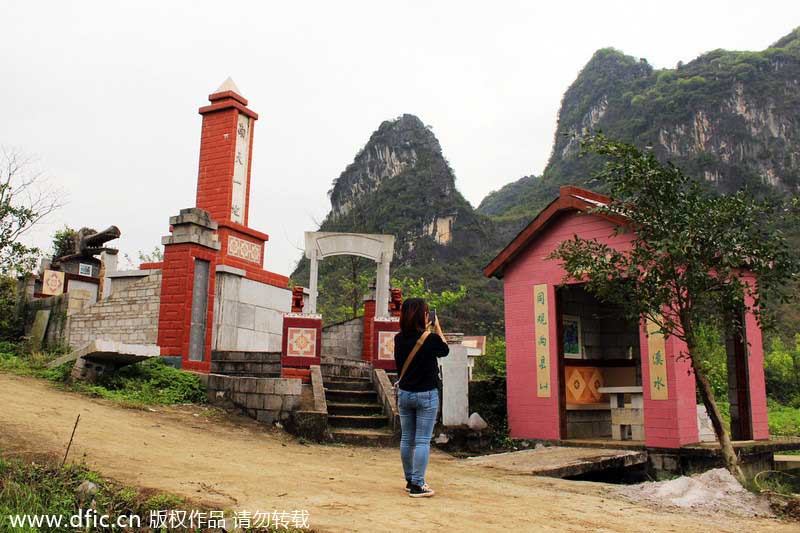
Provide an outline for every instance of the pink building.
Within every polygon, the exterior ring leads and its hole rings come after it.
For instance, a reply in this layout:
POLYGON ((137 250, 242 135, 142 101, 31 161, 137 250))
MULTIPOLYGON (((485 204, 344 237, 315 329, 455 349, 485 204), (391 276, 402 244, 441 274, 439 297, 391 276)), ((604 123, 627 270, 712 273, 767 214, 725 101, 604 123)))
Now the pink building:
MULTIPOLYGON (((689 361, 677 358, 685 347, 676 337, 665 337, 646 323, 629 322, 619 308, 596 299, 577 281, 564 283, 565 273, 557 260, 547 258, 562 241, 575 237, 598 240, 621 250, 630 246, 631 232, 615 234, 614 229, 626 223, 624 219, 588 212, 610 198, 577 187, 562 187, 559 195, 490 262, 483 274, 504 279, 509 427, 512 437, 549 440, 614 438, 641 441, 646 447, 675 448, 700 441, 695 384, 689 361)), ((768 428, 761 331, 753 315, 745 316, 745 343, 739 335, 730 335, 727 342, 732 436, 733 440, 768 439, 768 428)))

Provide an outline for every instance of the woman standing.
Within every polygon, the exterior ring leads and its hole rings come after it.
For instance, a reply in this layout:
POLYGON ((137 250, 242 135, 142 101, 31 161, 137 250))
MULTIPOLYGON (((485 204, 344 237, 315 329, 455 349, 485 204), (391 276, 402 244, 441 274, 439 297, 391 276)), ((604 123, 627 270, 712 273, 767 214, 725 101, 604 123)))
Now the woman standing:
POLYGON ((430 443, 439 407, 437 358, 447 356, 449 351, 437 317, 434 313, 431 321, 427 304, 420 298, 410 298, 402 304, 400 316, 400 331, 395 337, 395 362, 400 375, 398 382, 398 403, 402 432, 400 446, 401 457, 406 481, 406 489, 411 497, 431 497, 435 493, 424 481, 430 450, 430 443), (428 331, 432 324, 434 332, 428 331))

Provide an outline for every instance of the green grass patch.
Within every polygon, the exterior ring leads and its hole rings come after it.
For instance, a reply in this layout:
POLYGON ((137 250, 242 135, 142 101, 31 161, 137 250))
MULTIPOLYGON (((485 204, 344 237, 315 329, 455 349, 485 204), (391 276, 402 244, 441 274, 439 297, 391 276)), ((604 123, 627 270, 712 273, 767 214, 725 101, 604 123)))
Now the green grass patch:
POLYGON ((45 379, 71 390, 132 405, 162 405, 192 403, 204 403, 206 399, 206 388, 197 375, 167 366, 162 358, 155 358, 123 368, 117 371, 100 376, 94 384, 67 381, 74 363, 70 362, 53 369, 47 369, 45 365, 59 354, 38 352, 27 354, 9 351, 7 346, 0 346, 8 351, 0 351, 0 371, 45 379))
MULTIPOLYGON (((186 520, 185 525, 189 525, 189 517, 193 511, 204 513, 204 520, 211 518, 210 511, 223 512, 230 526, 234 520, 234 511, 230 509, 216 509, 200 503, 187 500, 174 494, 160 492, 123 485, 108 479, 82 465, 68 464, 62 467, 55 459, 43 457, 34 461, 15 457, 3 458, 0 453, 0 531, 12 533, 59 533, 67 531, 133 531, 166 533, 167 529, 161 528, 153 529, 149 527, 152 512, 166 512, 168 518, 173 510, 178 517, 186 520), (69 527, 70 518, 92 506, 98 516, 107 515, 110 527, 69 527), (62 516, 62 526, 52 524, 33 527, 28 523, 24 526, 12 526, 9 516, 39 515, 62 516), (130 517, 136 515, 139 519, 140 527, 124 529, 115 526, 118 516, 130 517), (97 492, 81 500, 81 485, 87 481, 94 484, 97 492)), ((296 529, 294 519, 289 519, 288 528, 272 524, 267 528, 246 528, 247 532, 307 532, 311 529, 296 529)), ((187 531, 184 527, 168 531, 187 531)))
POLYGON ((73 529, 43 526, 36 528, 29 525, 12 527, 8 515, 61 515, 67 521, 81 509, 89 508, 92 500, 81 502, 76 491, 85 480, 96 484, 97 491, 93 496, 98 514, 108 514, 113 521, 118 516, 138 515, 147 527, 151 510, 160 510, 198 508, 176 495, 143 491, 110 481, 81 465, 69 464, 62 467, 56 461, 49 459, 28 461, 17 458, 0 458, 0 531, 27 532, 54 532, 73 529))

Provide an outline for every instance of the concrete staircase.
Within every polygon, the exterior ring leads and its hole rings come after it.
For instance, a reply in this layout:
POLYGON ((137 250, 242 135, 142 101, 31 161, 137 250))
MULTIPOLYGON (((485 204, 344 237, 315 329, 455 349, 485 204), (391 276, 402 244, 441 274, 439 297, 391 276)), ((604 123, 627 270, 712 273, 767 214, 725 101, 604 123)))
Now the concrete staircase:
POLYGON ((371 380, 363 377, 336 377, 324 377, 325 394, 328 412, 328 427, 334 442, 373 446, 391 446, 394 442, 394 435, 388 419, 384 414, 371 380))

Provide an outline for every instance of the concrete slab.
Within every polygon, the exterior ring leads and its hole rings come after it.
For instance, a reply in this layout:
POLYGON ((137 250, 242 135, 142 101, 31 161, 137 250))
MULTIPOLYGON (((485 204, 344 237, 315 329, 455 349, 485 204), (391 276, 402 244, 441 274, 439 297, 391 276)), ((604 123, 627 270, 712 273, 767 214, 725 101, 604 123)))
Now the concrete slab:
POLYGON ((37 351, 41 349, 43 344, 48 324, 51 311, 48 309, 43 310, 38 310, 35 315, 34 321, 30 333, 30 338, 31 348, 33 351, 37 351))
POLYGON ((800 455, 781 455, 775 454, 774 458, 775 470, 800 470, 800 455))
POLYGON ((160 356, 160 348, 156 345, 147 345, 127 344, 115 341, 97 339, 88 343, 72 352, 54 360, 46 365, 50 369, 80 358, 100 363, 111 363, 117 367, 135 363, 148 358, 160 356))
POLYGON ((517 473, 560 478, 575 476, 591 472, 595 472, 607 469, 625 467, 645 463, 647 459, 647 452, 643 451, 595 448, 559 447, 555 446, 469 458, 467 461, 475 465, 517 473))

